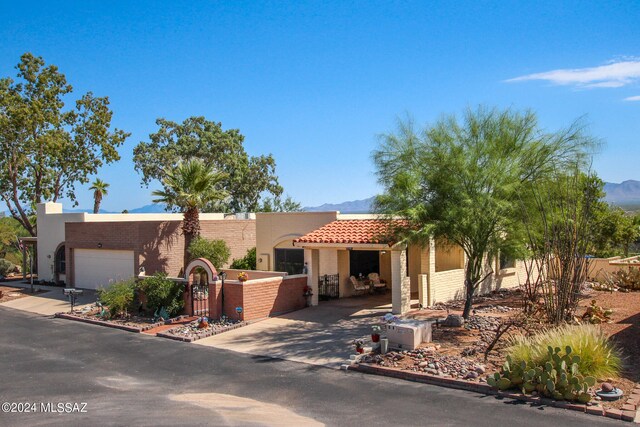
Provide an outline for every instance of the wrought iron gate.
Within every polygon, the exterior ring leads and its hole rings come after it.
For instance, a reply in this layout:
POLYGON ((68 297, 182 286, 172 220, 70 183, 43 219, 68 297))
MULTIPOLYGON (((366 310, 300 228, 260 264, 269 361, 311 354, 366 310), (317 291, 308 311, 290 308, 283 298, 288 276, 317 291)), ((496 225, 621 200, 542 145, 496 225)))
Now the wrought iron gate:
POLYGON ((319 289, 318 296, 320 300, 326 300, 339 297, 339 273, 334 275, 326 275, 320 276, 318 281, 319 285, 319 289))
POLYGON ((191 286, 191 304, 192 312, 194 316, 204 316, 209 317, 209 288, 208 284, 193 283, 191 286))

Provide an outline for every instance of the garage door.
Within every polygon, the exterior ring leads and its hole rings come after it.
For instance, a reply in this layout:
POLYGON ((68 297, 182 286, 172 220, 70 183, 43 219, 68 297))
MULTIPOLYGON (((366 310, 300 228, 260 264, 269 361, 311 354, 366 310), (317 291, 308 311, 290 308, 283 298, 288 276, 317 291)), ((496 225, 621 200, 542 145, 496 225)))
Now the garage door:
POLYGON ((106 288, 111 283, 117 281, 131 278, 134 274, 134 251, 106 250, 80 249, 74 249, 74 280, 75 286, 79 288, 96 289, 102 287, 106 288))

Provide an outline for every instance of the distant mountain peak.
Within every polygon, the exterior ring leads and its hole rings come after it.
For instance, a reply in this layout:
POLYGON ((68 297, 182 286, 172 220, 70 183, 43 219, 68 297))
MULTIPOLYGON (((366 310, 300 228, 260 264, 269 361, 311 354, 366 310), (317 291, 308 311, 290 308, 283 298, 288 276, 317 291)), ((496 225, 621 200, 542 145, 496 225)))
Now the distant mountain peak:
POLYGON ((314 207, 304 207, 303 211, 311 212, 334 211, 339 211, 342 213, 371 213, 375 196, 365 199, 350 201, 334 204, 326 203, 322 205, 314 207))

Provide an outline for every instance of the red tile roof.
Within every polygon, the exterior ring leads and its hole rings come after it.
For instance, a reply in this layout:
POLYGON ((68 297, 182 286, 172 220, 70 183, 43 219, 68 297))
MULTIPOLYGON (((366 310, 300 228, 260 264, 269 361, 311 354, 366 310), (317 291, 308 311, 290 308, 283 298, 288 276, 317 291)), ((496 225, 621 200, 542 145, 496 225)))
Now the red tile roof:
POLYGON ((397 242, 397 238, 393 237, 393 228, 404 223, 404 221, 396 220, 372 219, 353 219, 351 220, 336 220, 295 240, 295 242, 310 243, 328 243, 351 244, 387 244, 391 245, 397 242))

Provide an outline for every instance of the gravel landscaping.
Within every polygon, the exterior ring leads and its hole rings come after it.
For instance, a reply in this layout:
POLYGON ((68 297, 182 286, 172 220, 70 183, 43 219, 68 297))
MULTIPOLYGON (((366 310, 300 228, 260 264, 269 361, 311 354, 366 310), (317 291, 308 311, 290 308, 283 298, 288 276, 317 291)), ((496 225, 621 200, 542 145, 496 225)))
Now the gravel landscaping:
MULTIPOLYGON (((547 326, 534 319, 522 320, 521 311, 522 304, 520 291, 498 291, 475 299, 473 314, 463 327, 446 327, 441 324, 448 314, 460 314, 465 301, 456 301, 410 312, 403 318, 430 320, 439 319, 432 332, 433 341, 411 351, 391 351, 384 355, 376 354, 364 355, 362 362, 401 371, 432 375, 436 377, 460 380, 481 384, 486 383, 487 376, 500 371, 505 359, 504 350, 509 344, 509 339, 521 334, 531 334, 547 326), (498 327, 515 321, 514 325, 505 333, 485 359, 485 351, 494 340, 498 327)), ((598 383, 605 381, 612 383, 629 397, 640 380, 640 365, 637 361, 640 355, 640 292, 629 293, 601 291, 587 288, 583 293, 579 308, 576 313, 579 318, 594 299, 602 307, 613 310, 610 323, 604 323, 599 326, 610 335, 620 349, 625 360, 625 367, 618 378, 598 378, 598 383)), ((590 405, 607 409, 621 409, 626 402, 626 398, 611 402, 603 402, 596 396, 590 405)))

